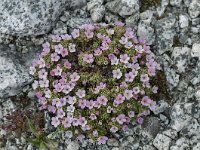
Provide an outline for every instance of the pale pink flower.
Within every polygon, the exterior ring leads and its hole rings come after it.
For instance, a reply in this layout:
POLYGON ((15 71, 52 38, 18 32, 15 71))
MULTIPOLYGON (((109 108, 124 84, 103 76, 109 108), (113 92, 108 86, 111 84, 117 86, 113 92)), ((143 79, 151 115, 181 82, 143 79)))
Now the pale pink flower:
POLYGON ((120 69, 116 69, 118 70, 114 70, 112 71, 113 75, 113 78, 120 79, 122 76, 122 71, 121 73, 120 69))

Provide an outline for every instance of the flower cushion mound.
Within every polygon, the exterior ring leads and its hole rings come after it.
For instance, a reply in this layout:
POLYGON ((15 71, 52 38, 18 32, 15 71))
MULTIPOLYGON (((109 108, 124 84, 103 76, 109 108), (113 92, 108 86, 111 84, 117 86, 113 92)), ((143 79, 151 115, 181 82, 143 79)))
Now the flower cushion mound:
POLYGON ((74 136, 81 141, 85 138, 91 142, 97 141, 100 144, 105 144, 108 138, 114 133, 121 129, 127 131, 129 123, 134 122, 142 124, 144 116, 149 114, 149 110, 155 109, 156 103, 153 99, 153 95, 157 93, 158 88, 154 83, 156 72, 160 67, 158 63, 154 60, 154 56, 145 40, 139 40, 134 34, 133 29, 125 27, 123 23, 119 22, 113 27, 106 24, 87 24, 82 26, 78 29, 74 29, 70 35, 55 35, 51 36, 51 41, 43 44, 43 50, 38 60, 35 60, 30 68, 30 74, 34 75, 35 79, 33 85, 33 89, 37 90, 36 96, 39 98, 40 109, 45 109, 53 115, 51 123, 54 127, 72 132, 74 136))

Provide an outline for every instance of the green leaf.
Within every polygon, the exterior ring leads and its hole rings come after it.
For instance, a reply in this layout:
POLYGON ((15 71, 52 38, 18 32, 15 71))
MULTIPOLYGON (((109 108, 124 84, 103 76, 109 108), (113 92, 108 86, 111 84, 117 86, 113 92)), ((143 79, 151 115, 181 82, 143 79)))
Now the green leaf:
POLYGON ((39 148, 39 150, 46 150, 47 149, 44 143, 42 142, 41 141, 39 148))

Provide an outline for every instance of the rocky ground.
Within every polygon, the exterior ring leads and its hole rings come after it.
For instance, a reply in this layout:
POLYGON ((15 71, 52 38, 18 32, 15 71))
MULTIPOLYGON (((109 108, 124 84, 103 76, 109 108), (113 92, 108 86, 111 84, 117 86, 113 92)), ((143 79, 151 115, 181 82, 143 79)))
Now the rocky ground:
MULTIPOLYGON (((165 150, 200 150, 200 0, 86 0, 58 0, 36 0, 32 2, 25 0, 2 0, 0 3, 0 99, 0 125, 6 122, 5 116, 19 108, 20 101, 13 101, 13 96, 25 95, 32 101, 25 107, 36 107, 35 103, 34 94, 30 85, 33 80, 29 75, 29 67, 33 59, 37 57, 41 49, 41 44, 48 39, 48 35, 52 34, 68 33, 74 28, 82 24, 87 23, 100 22, 113 23, 118 20, 126 22, 127 26, 133 27, 138 36, 146 39, 149 43, 163 69, 166 78, 169 91, 169 96, 161 97, 158 102, 159 106, 157 110, 150 115, 142 126, 134 126, 127 132, 123 132, 116 134, 116 138, 108 141, 106 145, 100 146, 94 145, 90 145, 86 142, 78 143, 67 138, 65 133, 54 136, 55 139, 60 142, 59 149, 70 150, 92 150, 96 149, 101 150, 165 150)), ((0 128, 0 149, 5 150, 14 150, 23 149, 32 150, 36 148, 29 144, 22 135, 19 139, 12 136, 8 136, 6 131, 0 128)), ((48 118, 46 114, 47 123, 48 118)))

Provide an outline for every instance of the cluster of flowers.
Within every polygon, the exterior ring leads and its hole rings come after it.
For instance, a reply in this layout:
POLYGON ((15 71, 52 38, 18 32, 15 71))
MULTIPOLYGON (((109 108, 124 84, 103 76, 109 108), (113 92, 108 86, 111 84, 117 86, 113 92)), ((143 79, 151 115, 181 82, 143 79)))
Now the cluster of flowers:
POLYGON ((159 64, 155 61, 154 56, 145 40, 138 39, 131 28, 126 28, 122 22, 117 22, 116 26, 112 27, 106 24, 87 24, 82 26, 78 29, 74 29, 71 35, 67 34, 63 35, 53 35, 51 42, 47 42, 43 44, 43 50, 38 60, 35 60, 30 68, 30 74, 35 77, 33 85, 33 89, 37 90, 36 96, 39 98, 40 109, 47 109, 53 116, 51 122, 52 125, 60 130, 71 131, 76 138, 81 141, 86 139, 92 142, 96 141, 100 144, 105 144, 108 138, 114 133, 121 129, 127 132, 129 123, 134 122, 142 125, 144 116, 148 115, 150 111, 155 109, 156 103, 152 96, 157 93, 158 88, 154 83, 156 71, 160 69, 159 64))

